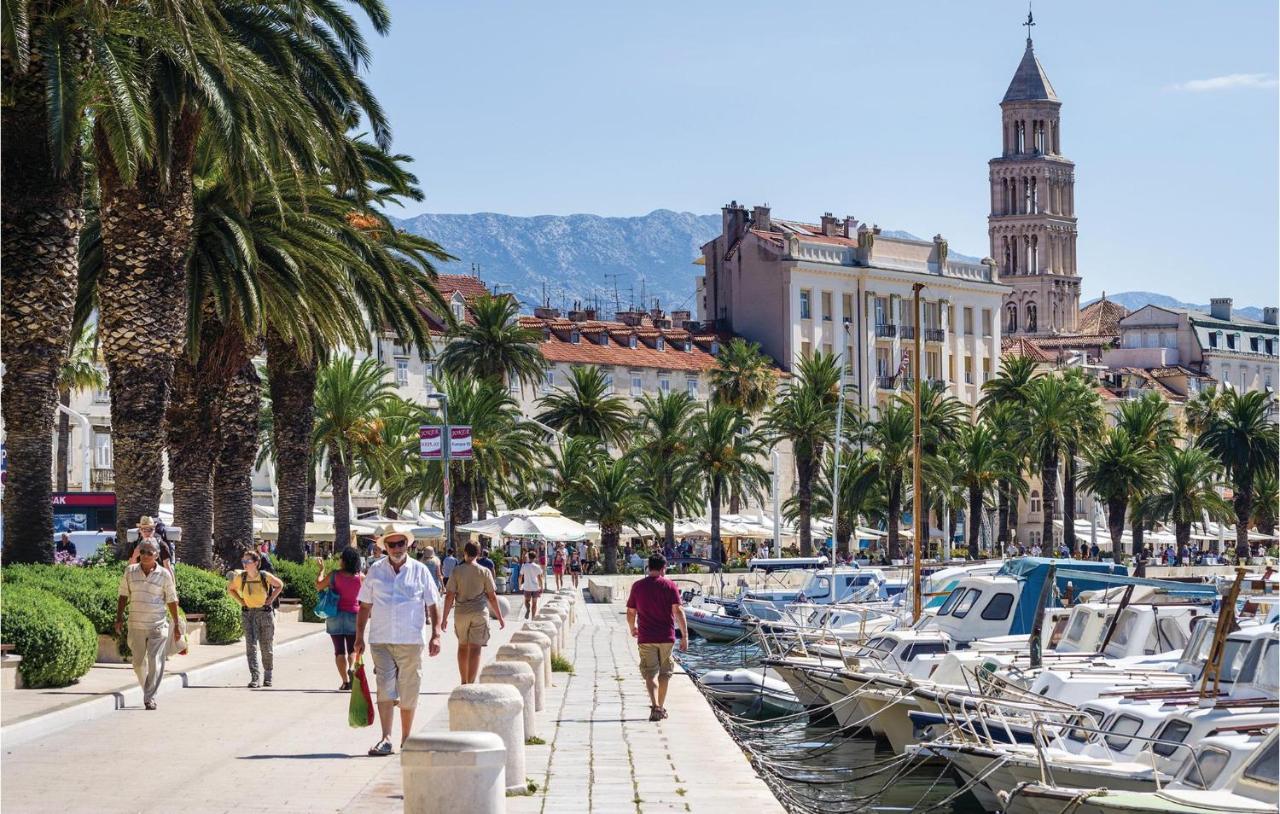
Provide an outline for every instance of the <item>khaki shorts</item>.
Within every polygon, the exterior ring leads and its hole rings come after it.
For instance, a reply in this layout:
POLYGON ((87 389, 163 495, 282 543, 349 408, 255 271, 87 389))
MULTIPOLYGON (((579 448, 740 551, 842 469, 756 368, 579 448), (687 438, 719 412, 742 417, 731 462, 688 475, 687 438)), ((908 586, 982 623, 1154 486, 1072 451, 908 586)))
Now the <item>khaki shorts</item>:
POLYGON ((668 677, 673 674, 674 664, 672 657, 673 643, 639 643, 640 670, 642 677, 649 679, 657 676, 668 677))
POLYGON ((378 702, 397 702, 402 710, 416 709, 420 692, 421 681, 423 645, 413 644, 370 644, 370 653, 373 660, 378 702))
POLYGON ((454 619, 455 632, 460 644, 486 646, 489 640, 490 633, 487 615, 482 613, 478 614, 455 614, 454 619))

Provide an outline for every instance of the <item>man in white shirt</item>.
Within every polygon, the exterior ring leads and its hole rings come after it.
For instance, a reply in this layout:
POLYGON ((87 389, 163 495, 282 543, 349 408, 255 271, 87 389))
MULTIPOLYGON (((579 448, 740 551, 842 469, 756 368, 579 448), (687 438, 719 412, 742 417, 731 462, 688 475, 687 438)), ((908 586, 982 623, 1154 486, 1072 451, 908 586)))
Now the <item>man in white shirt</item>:
POLYGON ((544 579, 543 570, 537 561, 537 555, 531 551, 527 555, 527 561, 520 566, 520 584, 524 599, 526 618, 535 618, 540 595, 544 588, 544 579))
POLYGON ((155 539, 143 538, 135 550, 140 562, 126 567, 119 584, 115 628, 117 635, 122 631, 124 609, 129 608, 127 641, 132 654, 132 664, 143 692, 144 707, 148 710, 156 710, 155 696, 164 672, 169 632, 172 628, 174 640, 180 640, 182 634, 175 580, 171 573, 158 563, 159 548, 155 539))
POLYGON ((371 756, 388 756, 394 752, 390 740, 395 707, 399 705, 403 746, 410 733, 420 691, 422 652, 425 644, 429 657, 435 657, 440 650, 439 617, 439 591, 427 566, 407 555, 413 539, 409 533, 393 532, 378 539, 388 555, 370 566, 358 595, 359 608, 356 625, 355 655, 358 659, 365 649, 365 628, 369 628, 368 642, 377 681, 377 705, 381 727, 381 740, 368 751, 371 756), (426 634, 427 621, 430 625, 430 638, 426 634))

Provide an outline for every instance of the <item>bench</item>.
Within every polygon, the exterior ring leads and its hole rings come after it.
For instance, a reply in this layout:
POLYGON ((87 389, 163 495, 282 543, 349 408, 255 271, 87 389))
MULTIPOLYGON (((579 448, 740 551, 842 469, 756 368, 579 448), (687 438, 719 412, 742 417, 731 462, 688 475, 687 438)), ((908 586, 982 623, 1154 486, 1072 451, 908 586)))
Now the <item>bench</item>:
POLYGON ((18 669, 22 660, 21 656, 14 654, 14 644, 0 644, 0 689, 11 690, 22 689, 23 683, 18 669))
POLYGON ((302 601, 300 598, 284 597, 278 600, 281 606, 301 606, 302 601))
POLYGON ((14 652, 15 646, 9 643, 0 643, 0 655, 8 654, 14 652))
POLYGON ((588 578, 588 593, 593 603, 612 603, 613 599, 613 586, 602 584, 588 578))
POLYGON ((205 614, 197 613, 185 614, 185 620, 189 623, 203 622, 206 618, 205 614))

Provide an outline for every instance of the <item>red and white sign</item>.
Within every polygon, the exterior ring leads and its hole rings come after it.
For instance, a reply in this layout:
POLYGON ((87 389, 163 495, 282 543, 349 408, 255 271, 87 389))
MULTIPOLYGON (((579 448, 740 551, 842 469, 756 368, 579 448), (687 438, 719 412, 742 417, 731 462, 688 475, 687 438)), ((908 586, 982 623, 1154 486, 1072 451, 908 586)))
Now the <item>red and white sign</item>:
POLYGON ((469 460, 473 458, 472 429, 469 425, 450 427, 450 458, 457 460, 469 460))
MULTIPOLYGON (((449 426, 449 455, 451 460, 469 460, 473 458, 471 426, 449 426)), ((420 457, 425 460, 441 460, 443 455, 442 442, 444 427, 439 425, 420 426, 420 457)))
POLYGON ((420 455, 423 460, 440 460, 442 456, 442 444, 443 426, 420 426, 420 455))

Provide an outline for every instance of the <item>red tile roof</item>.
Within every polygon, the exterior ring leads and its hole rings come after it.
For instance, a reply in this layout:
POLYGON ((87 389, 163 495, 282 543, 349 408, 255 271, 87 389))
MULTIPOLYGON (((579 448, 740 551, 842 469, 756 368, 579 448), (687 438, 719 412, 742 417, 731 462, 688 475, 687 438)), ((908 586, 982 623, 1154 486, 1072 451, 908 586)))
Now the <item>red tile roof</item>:
POLYGON ((1128 309, 1117 303, 1107 300, 1105 297, 1080 309, 1078 321, 1078 333, 1086 335, 1096 335, 1119 336, 1118 321, 1128 315, 1128 309))
POLYGON ((715 367, 716 357, 710 353, 713 342, 726 343, 731 336, 710 333, 692 334, 685 329, 630 326, 620 322, 596 320, 576 322, 561 318, 547 318, 520 316, 520 326, 543 332, 544 338, 538 347, 548 362, 643 368, 700 373, 715 367), (576 344, 569 339, 574 327, 578 328, 579 340, 576 344), (657 350, 655 346, 659 336, 665 340, 665 350, 657 350), (636 348, 628 347, 631 336, 637 337, 636 348), (692 350, 684 350, 684 342, 692 340, 692 350), (598 344, 601 337, 605 337, 605 344, 598 344))
POLYGON ((441 296, 447 300, 454 292, 458 292, 467 300, 490 294, 489 290, 485 284, 480 278, 468 275, 453 275, 439 274, 434 286, 441 296))
POLYGON ((1050 363, 1054 362, 1054 357, 1046 352, 1037 344, 1039 340, 1033 340, 1026 337, 1002 338, 1001 357, 1019 358, 1023 357, 1030 358, 1039 363, 1050 363))

